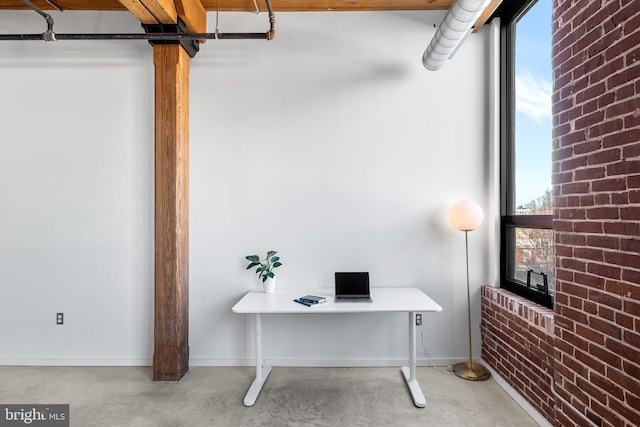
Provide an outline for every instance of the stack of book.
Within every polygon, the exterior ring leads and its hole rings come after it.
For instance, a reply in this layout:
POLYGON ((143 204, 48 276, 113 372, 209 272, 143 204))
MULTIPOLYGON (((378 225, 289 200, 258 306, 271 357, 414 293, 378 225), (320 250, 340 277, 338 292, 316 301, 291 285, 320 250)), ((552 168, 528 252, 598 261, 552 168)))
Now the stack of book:
POLYGON ((309 295, 305 295, 305 296, 298 298, 294 300, 296 302, 307 306, 310 307, 314 305, 326 303, 328 301, 326 297, 321 296, 309 295))

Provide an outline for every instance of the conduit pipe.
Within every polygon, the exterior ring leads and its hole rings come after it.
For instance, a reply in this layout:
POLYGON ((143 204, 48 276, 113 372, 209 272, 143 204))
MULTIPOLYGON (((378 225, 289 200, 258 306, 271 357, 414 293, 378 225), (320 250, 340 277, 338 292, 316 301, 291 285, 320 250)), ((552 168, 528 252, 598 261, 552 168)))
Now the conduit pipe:
POLYGON ((270 0, 266 0, 266 4, 268 9, 270 28, 266 33, 220 33, 217 31, 212 33, 113 33, 57 34, 53 32, 53 18, 38 8, 27 0, 21 0, 27 5, 44 17, 47 22, 48 29, 45 33, 39 34, 0 34, 0 41, 18 41, 41 40, 47 41, 68 40, 137 40, 160 41, 200 40, 205 39, 261 39, 272 40, 275 36, 275 16, 271 5, 270 0))
POLYGON ((474 24, 483 11, 490 2, 490 0, 456 0, 450 8, 423 55, 422 61, 425 68, 432 71, 440 69, 446 60, 451 59, 473 28, 474 24))
POLYGON ((54 23, 53 18, 28 0, 22 0, 23 3, 42 16, 45 20, 47 24, 47 31, 46 31, 40 35, 41 39, 48 41, 56 41, 55 34, 53 31, 53 27, 54 23))

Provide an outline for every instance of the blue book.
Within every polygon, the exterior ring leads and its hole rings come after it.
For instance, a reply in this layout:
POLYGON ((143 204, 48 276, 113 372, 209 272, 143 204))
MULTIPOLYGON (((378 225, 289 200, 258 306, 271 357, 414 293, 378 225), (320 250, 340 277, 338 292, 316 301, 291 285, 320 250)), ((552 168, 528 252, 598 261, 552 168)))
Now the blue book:
POLYGON ((305 295, 305 296, 298 298, 302 301, 308 302, 314 304, 318 304, 327 302, 327 298, 322 296, 309 295, 305 295))
POLYGON ((294 302, 296 302, 300 304, 304 305, 308 307, 315 305, 314 303, 308 302, 303 300, 299 298, 298 299, 294 299, 294 302))

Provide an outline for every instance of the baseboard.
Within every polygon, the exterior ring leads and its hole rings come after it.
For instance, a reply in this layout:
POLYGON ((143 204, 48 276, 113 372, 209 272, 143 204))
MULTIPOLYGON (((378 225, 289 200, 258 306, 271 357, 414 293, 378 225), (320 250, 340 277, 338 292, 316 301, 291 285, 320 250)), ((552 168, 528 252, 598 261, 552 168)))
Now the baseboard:
MULTIPOLYGON (((0 358, 0 366, 152 366, 152 358, 0 358)), ((393 367, 406 365, 408 361, 405 357, 396 359, 269 359, 265 359, 265 364, 273 366, 302 367, 393 367)), ((227 359, 205 358, 190 358, 190 366, 204 367, 209 366, 255 366, 255 359, 227 359)), ((456 359, 418 359, 416 365, 420 367, 447 366, 460 361, 456 359)))
POLYGON ((77 367, 90 366, 94 367, 99 366, 152 366, 152 358, 0 358, 0 366, 66 366, 77 367))
MULTIPOLYGON (((397 367, 407 365, 408 362, 406 358, 390 359, 381 360, 377 359, 277 359, 265 358, 264 364, 275 367, 397 367)), ((190 366, 255 366, 255 359, 221 359, 199 358, 190 358, 190 366)), ((420 367, 447 366, 453 363, 453 359, 424 359, 416 361, 416 365, 420 367)))
POLYGON ((512 386, 484 361, 481 363, 489 370, 494 381, 503 388, 508 395, 517 403, 542 427, 552 427, 552 424, 548 422, 546 418, 541 414, 515 390, 512 386))

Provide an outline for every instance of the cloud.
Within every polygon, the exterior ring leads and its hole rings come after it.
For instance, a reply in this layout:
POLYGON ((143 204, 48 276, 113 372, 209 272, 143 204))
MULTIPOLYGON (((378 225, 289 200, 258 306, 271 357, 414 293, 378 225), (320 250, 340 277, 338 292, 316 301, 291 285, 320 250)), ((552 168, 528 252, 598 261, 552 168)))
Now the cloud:
POLYGON ((516 111, 527 115, 537 122, 550 118, 552 110, 551 102, 552 92, 552 83, 542 78, 537 78, 532 75, 530 71, 526 70, 516 76, 516 111))

